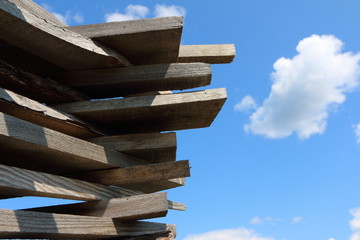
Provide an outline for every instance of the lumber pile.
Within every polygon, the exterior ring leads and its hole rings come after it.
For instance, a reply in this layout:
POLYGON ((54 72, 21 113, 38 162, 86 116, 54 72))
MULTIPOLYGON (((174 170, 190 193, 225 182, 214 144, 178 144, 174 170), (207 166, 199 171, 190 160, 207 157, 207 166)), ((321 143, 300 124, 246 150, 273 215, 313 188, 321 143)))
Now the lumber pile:
POLYGON ((30 0, 0 0, 0 153, 0 198, 10 198, 27 196, 48 197, 84 201, 73 204, 14 210, 0 209, 0 239, 174 239, 176 234, 175 225, 156 223, 141 220, 167 216, 168 209, 185 210, 184 204, 168 200, 166 192, 158 192, 185 185, 185 177, 190 177, 189 160, 176 161, 176 130, 209 127, 221 109, 227 97, 225 89, 210 89, 199 91, 178 91, 210 85, 212 75, 210 64, 231 63, 235 54, 234 45, 224 45, 180 46, 183 20, 180 16, 68 27, 30 0))

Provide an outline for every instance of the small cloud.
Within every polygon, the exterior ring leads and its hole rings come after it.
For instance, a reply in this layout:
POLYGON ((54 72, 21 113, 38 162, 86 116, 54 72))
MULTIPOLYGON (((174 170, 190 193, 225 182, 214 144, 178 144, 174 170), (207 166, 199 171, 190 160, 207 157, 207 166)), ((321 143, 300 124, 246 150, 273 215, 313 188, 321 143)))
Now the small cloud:
POLYGON ((127 6, 124 13, 115 12, 106 14, 105 17, 106 22, 123 21, 139 19, 144 18, 148 15, 149 11, 149 10, 146 6, 140 5, 131 5, 131 4, 127 6))
POLYGON ((213 231, 205 233, 199 234, 192 234, 187 236, 184 240, 275 240, 273 239, 274 238, 264 237, 252 230, 244 228, 239 228, 235 229, 228 229, 213 231))
POLYGON ((297 223, 301 222, 303 219, 304 218, 297 216, 299 217, 294 217, 291 222, 294 224, 297 223))
POLYGON ((236 111, 243 112, 247 112, 249 111, 257 108, 257 105, 255 101, 251 96, 247 95, 238 103, 234 106, 234 110, 236 111))
POLYGON ((58 19, 64 23, 64 24, 68 25, 72 23, 80 24, 84 22, 84 17, 79 13, 74 14, 70 11, 66 11, 66 13, 65 14, 61 14, 57 12, 53 11, 53 7, 51 5, 44 3, 43 2, 42 7, 43 7, 58 19))
POLYGON ((289 136, 294 133, 300 138, 304 139, 309 137, 314 134, 322 134, 325 130, 329 113, 335 107, 341 104, 345 101, 346 97, 345 93, 352 91, 359 84, 359 80, 360 67, 359 66, 360 54, 353 54, 349 52, 342 53, 343 43, 339 39, 334 36, 328 35, 313 35, 300 41, 297 47, 298 54, 292 58, 280 58, 274 64, 275 71, 272 74, 273 83, 269 96, 263 103, 250 117, 250 122, 243 127, 245 131, 271 138, 283 138, 289 136))
POLYGON ((354 126, 355 133, 356 137, 356 141, 359 145, 360 143, 360 123, 358 123, 358 124, 354 126))
POLYGON ((349 222, 350 227, 353 232, 350 238, 350 240, 360 240, 360 208, 356 208, 351 210, 350 211, 350 212, 353 217, 349 222))
POLYGON ((250 224, 252 224, 259 225, 263 223, 262 219, 260 217, 256 216, 255 217, 251 219, 250 224))
POLYGON ((173 5, 169 6, 157 4, 155 7, 155 13, 154 11, 155 17, 160 17, 177 16, 184 16, 186 15, 186 11, 184 7, 173 5))
POLYGON ((330 238, 327 240, 337 240, 334 238, 330 238))

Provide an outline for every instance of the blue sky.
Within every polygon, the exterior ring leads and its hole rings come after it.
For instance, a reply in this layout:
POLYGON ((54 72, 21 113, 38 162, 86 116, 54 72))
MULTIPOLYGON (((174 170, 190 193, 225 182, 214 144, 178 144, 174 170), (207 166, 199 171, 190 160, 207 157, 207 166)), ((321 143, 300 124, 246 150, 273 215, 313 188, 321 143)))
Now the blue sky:
MULTIPOLYGON (((228 99, 220 114, 209 129, 178 131, 178 160, 191 159, 192 175, 185 187, 168 191, 170 200, 185 202, 188 206, 188 212, 171 211, 166 218, 157 221, 178 224, 178 239, 185 240, 354 240, 360 239, 360 173, 360 148, 356 128, 360 121, 359 55, 360 51, 360 2, 353 0, 265 0, 181 1, 77 0, 36 0, 71 25, 98 23, 117 18, 127 19, 160 16, 167 14, 185 14, 185 21, 182 44, 218 44, 235 43, 237 54, 235 61, 228 65, 213 65, 213 78, 211 88, 227 87, 228 99)), ((11 209, 44 203, 39 200, 2 202, 2 207, 11 209)))

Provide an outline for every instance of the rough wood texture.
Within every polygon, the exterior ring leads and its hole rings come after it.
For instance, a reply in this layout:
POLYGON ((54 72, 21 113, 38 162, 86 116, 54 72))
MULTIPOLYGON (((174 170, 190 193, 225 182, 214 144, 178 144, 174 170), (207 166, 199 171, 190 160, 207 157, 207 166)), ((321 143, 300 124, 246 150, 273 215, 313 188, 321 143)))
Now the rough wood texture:
POLYGON ((24 211, 16 211, 0 209, 0 238, 4 239, 9 238, 36 238, 41 239, 48 238, 52 239, 56 238, 61 239, 89 239, 102 238, 127 237, 146 235, 164 233, 162 234, 167 234, 172 231, 175 232, 175 226, 157 223, 133 221, 124 222, 119 220, 114 220, 110 218, 102 217, 75 216, 71 215, 56 214, 24 211))
POLYGON ((186 182, 186 178, 174 178, 176 179, 172 179, 165 181, 164 180, 151 182, 143 183, 123 184, 118 186, 128 189, 130 189, 143 192, 144 193, 151 193, 170 189, 184 186, 186 182))
POLYGON ((102 98, 117 97, 137 93, 162 90, 181 90, 205 86, 210 84, 212 75, 210 65, 203 63, 175 63, 171 64, 162 64, 138 66, 123 68, 115 68, 94 70, 78 71, 62 72, 55 78, 67 86, 73 87, 83 92, 92 98, 102 98))
POLYGON ((107 136, 92 138, 88 140, 96 144, 101 145, 107 148, 115 150, 135 156, 155 163, 158 162, 167 162, 176 160, 176 150, 177 146, 176 139, 176 132, 171 132, 169 133, 150 133, 130 134, 111 136, 107 136))
POLYGON ((20 1, 16 0, 0 0, 0 16, 1 20, 0 25, 1 32, 0 39, 4 40, 12 44, 36 55, 65 69, 85 69, 102 68, 120 66, 129 66, 131 65, 122 55, 115 51, 91 40, 54 23, 53 21, 45 19, 43 14, 37 15, 39 11, 32 11, 32 7, 28 5, 29 1, 16 5, 20 1))
POLYGON ((42 77, 23 70, 19 67, 15 67, 1 60, 0 61, 0 86, 14 91, 23 95, 31 98, 41 102, 50 103, 61 103, 65 102, 85 100, 90 99, 82 93, 76 90, 66 86, 62 85, 47 77, 47 78, 42 77))
POLYGON ((157 18, 105 23, 70 27, 68 29, 72 30, 106 45, 118 51, 123 54, 133 63, 137 65, 164 63, 172 63, 177 61, 182 32, 183 18, 181 17, 166 17, 164 18, 157 18))
POLYGON ((154 218, 167 216, 168 208, 167 193, 153 193, 155 194, 150 194, 119 198, 115 198, 107 200, 94 201, 81 203, 62 205, 28 209, 23 210, 30 211, 64 214, 81 215, 86 216, 107 217, 126 220, 137 220, 154 218))
POLYGON ((88 102, 84 101, 65 104, 54 105, 55 108, 74 115, 80 118, 90 122, 107 126, 109 130, 114 134, 118 133, 141 132, 155 132, 176 130, 208 127, 212 123, 227 98, 225 89, 213 89, 203 91, 151 96, 136 97, 88 102))
POLYGON ((83 173, 78 173, 70 176, 70 177, 86 181, 98 183, 105 185, 120 186, 125 184, 142 183, 151 182, 170 179, 184 177, 190 177, 190 172, 189 161, 186 160, 173 162, 151 164, 142 166, 138 166, 123 168, 119 168, 106 170, 94 171, 83 173))
POLYGON ((231 63, 235 56, 235 44, 222 44, 220 45, 181 45, 180 48, 178 62, 185 63, 196 62, 200 62, 212 64, 231 63))
POLYGON ((81 138, 85 138, 98 136, 102 136, 101 132, 93 127, 92 127, 75 117, 68 114, 62 113, 56 110, 25 97, 8 90, 0 88, 0 111, 4 113, 51 129, 73 136, 81 138))
POLYGON ((66 199, 79 200, 87 201, 122 197, 126 196, 133 195, 131 192, 119 189, 110 188, 99 184, 89 183, 84 181, 76 180, 64 177, 13 167, 6 166, 0 164, 0 187, 1 193, 14 196, 33 196, 50 197, 66 199))
POLYGON ((0 149, 3 158, 2 163, 4 164, 53 173, 62 173, 80 171, 86 171, 102 169, 107 169, 117 167, 125 167, 146 164, 150 163, 144 160, 112 150, 106 149, 101 146, 69 136, 50 129, 39 126, 2 113, 0 113, 0 149))

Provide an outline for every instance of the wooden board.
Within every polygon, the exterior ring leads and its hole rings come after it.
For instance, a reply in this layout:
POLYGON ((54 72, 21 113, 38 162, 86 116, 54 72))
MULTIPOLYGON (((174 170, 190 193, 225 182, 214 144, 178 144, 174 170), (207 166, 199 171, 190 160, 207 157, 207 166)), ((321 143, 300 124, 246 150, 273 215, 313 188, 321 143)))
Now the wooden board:
POLYGON ((186 178, 177 178, 173 179, 170 179, 166 181, 165 182, 164 180, 151 182, 143 183, 122 184, 118 186, 128 189, 130 189, 143 192, 144 193, 151 193, 170 189, 184 186, 186 182, 186 178))
POLYGON ((123 68, 115 68, 95 70, 76 71, 64 72, 60 73, 56 78, 58 81, 66 85, 77 89, 92 98, 104 98, 117 97, 137 93, 162 90, 180 90, 206 86, 210 84, 212 75, 211 69, 209 64, 201 63, 174 63, 172 64, 162 64, 138 66, 123 68))
POLYGON ((73 175, 69 175, 70 177, 86 181, 98 183, 105 185, 118 186, 128 184, 141 183, 152 182, 171 179, 175 178, 190 177, 190 170, 189 161, 185 160, 183 161, 178 161, 162 163, 158 163, 140 166, 136 166, 132 167, 111 169, 107 170, 93 171, 82 173, 78 173, 73 175))
POLYGON ((176 139, 176 132, 170 132, 168 133, 151 133, 129 134, 110 136, 106 136, 86 139, 96 144, 101 145, 107 148, 115 150, 135 156, 155 163, 158 162, 167 162, 176 160, 176 150, 177 146, 176 139))
POLYGON ((104 44, 124 54, 133 64, 138 65, 162 63, 172 63, 177 61, 182 31, 183 21, 183 17, 163 17, 165 18, 160 18, 133 20, 129 21, 113 22, 97 24, 69 27, 68 29, 95 40, 104 44))
POLYGON ((82 140, 66 135, 56 131, 33 124, 5 114, 0 113, 0 149, 3 158, 2 163, 20 167, 52 173, 62 173, 103 169, 107 169, 117 167, 125 167, 146 164, 150 164, 147 161, 109 149, 105 149, 104 147, 82 140))
POLYGON ((130 192, 111 188, 101 185, 54 175, 13 167, 6 166, 0 164, 0 189, 2 194, 17 196, 32 196, 49 197, 66 199, 87 201, 103 199, 116 198, 132 195, 135 195, 130 192))
POLYGON ((50 103, 60 103, 72 101, 77 101, 90 99, 86 95, 76 90, 69 87, 63 85, 47 77, 45 78, 40 76, 13 66, 4 61, 0 60, 0 86, 11 90, 41 102, 50 103))
POLYGON ((151 96, 134 97, 119 99, 96 101, 89 102, 84 101, 65 104, 54 105, 55 108, 74 115, 80 118, 93 123, 107 126, 109 131, 114 135, 118 133, 141 132, 155 132, 177 130, 207 127, 211 124, 223 105, 227 97, 225 89, 212 89, 203 91, 151 96))
POLYGON ((182 45, 180 46, 178 62, 182 63, 199 62, 207 63, 212 64, 231 63, 235 56, 235 44, 221 44, 217 45, 182 45))
POLYGON ((36 15, 39 11, 33 11, 31 6, 27 7, 30 2, 26 1, 21 4, 15 5, 20 1, 16 0, 0 0, 0 39, 15 45, 65 69, 86 69, 103 68, 121 66, 131 66, 130 62, 119 53, 109 48, 104 46, 65 28, 43 18, 44 14, 36 15))
POLYGON ((6 89, 0 88, 0 112, 28 121, 41 126, 45 127, 73 136, 81 138, 85 138, 99 136, 103 135, 101 131, 77 118, 69 114, 63 113, 44 105, 6 89))
POLYGON ((161 234, 166 235, 171 231, 176 232, 174 225, 147 222, 131 221, 125 222, 104 217, 94 217, 57 214, 35 212, 23 211, 16 211, 0 209, 0 238, 4 239, 9 238, 25 238, 52 239, 56 238, 65 239, 88 239, 101 238, 128 237, 163 233, 161 234))
POLYGON ((169 207, 167 199, 167 195, 164 191, 163 193, 157 193, 141 195, 119 198, 115 198, 107 200, 94 201, 81 203, 35 208, 23 210, 30 211, 64 214, 81 215, 86 216, 107 217, 126 220, 138 220, 162 217, 166 216, 169 207))

